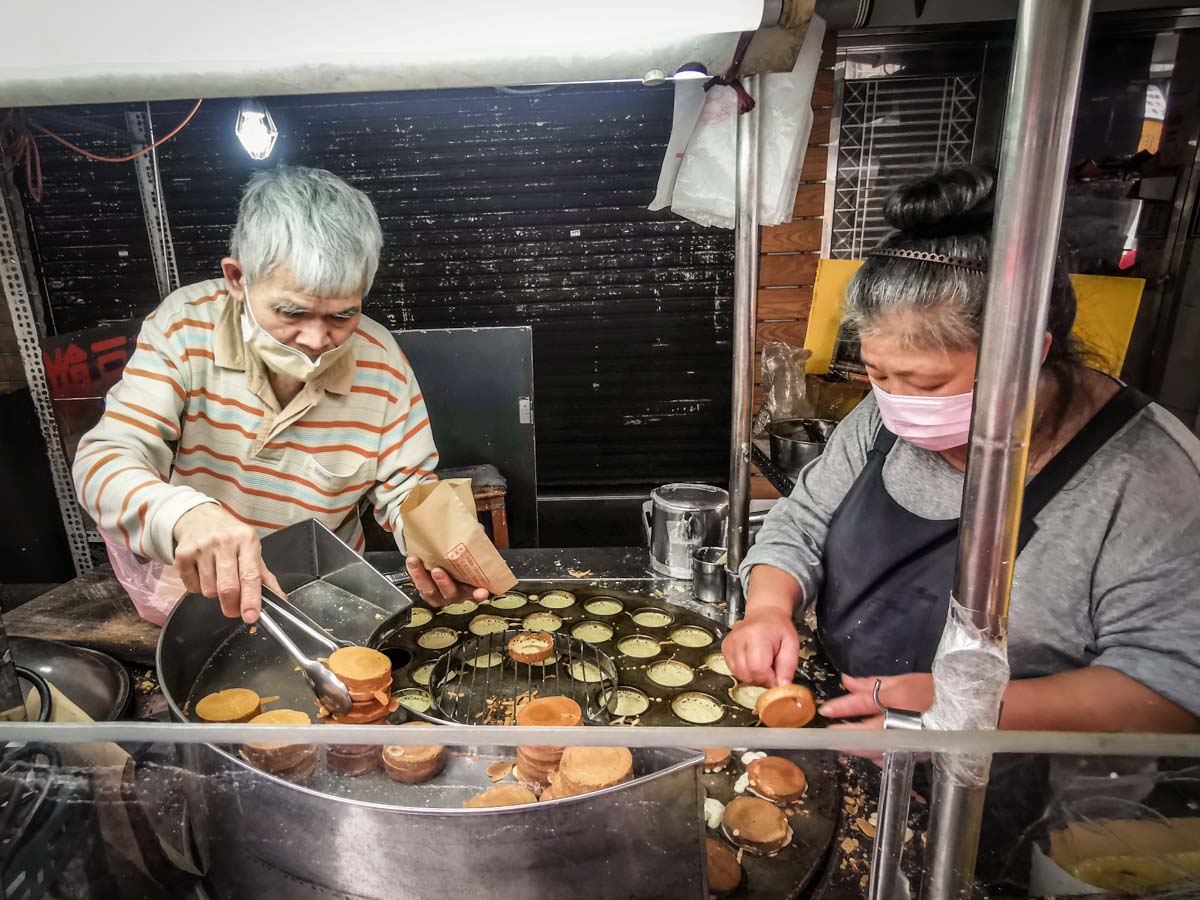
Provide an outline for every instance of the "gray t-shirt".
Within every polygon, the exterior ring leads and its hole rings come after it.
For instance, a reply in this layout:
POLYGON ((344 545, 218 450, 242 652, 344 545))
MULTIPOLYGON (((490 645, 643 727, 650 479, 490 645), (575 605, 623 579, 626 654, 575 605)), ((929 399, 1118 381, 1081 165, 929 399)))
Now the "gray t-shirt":
MULTIPOLYGON (((1090 459, 1036 517, 1037 531, 1019 555, 1015 568, 1009 623, 1009 655, 1013 678, 1037 677, 1098 664, 1117 670, 1200 716, 1200 441, 1159 405, 1151 404, 1135 416, 1090 459)), ((875 400, 868 396, 836 429, 823 455, 802 471, 792 495, 774 506, 741 569, 744 580, 754 565, 767 564, 788 572, 800 582, 808 605, 818 596, 823 580, 823 549, 832 516, 863 467, 881 423, 875 400)), ((898 439, 883 466, 883 480, 889 495, 910 512, 930 520, 959 517, 964 476, 939 455, 898 439)))

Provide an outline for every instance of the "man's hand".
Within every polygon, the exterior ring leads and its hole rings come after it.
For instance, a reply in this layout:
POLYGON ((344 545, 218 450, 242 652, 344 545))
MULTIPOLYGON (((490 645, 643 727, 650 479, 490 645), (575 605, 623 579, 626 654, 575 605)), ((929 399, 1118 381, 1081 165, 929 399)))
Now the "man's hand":
POLYGON ((257 621, 261 605, 261 589, 264 584, 281 596, 285 596, 276 579, 263 563, 259 538, 253 528, 237 520, 218 503, 205 503, 190 510, 178 519, 173 530, 176 546, 174 564, 187 590, 212 598, 219 598, 223 613, 230 618, 241 617, 247 624, 257 621))
POLYGON ((406 559, 407 569, 422 600, 435 608, 472 599, 481 602, 488 599, 489 591, 484 588, 473 588, 455 581, 444 569, 438 568, 428 570, 419 558, 411 556, 406 559))
POLYGON ((886 707, 924 712, 933 704, 933 677, 927 673, 913 673, 896 676, 874 677, 860 677, 842 676, 842 683, 849 694, 828 701, 819 708, 818 712, 827 718, 854 719, 855 721, 839 723, 830 727, 839 728, 875 730, 883 727, 883 716, 874 703, 873 694, 875 682, 880 680, 880 702, 886 707))
POLYGON ((792 682, 798 662, 799 638, 790 614, 779 607, 766 606, 760 609, 751 609, 743 620, 737 623, 723 641, 722 652, 734 676, 741 682, 771 687, 792 682))

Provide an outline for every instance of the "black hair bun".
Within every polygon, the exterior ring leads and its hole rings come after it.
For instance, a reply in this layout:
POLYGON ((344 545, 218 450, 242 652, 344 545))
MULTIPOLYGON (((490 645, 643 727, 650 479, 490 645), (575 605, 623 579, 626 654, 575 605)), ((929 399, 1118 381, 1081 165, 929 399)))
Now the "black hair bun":
POLYGON ((904 184, 889 196, 884 206, 884 216, 892 227, 903 232, 969 233, 989 229, 992 216, 992 204, 995 176, 985 169, 973 166, 963 166, 940 171, 904 184))

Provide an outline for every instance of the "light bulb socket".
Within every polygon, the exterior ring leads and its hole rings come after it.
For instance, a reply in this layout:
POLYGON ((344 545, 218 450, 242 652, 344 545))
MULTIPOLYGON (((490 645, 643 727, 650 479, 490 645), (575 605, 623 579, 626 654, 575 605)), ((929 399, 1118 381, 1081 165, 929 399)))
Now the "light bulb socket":
POLYGON ((706 79, 710 77, 706 67, 702 63, 696 62, 691 62, 680 67, 673 76, 673 80, 681 80, 706 79))

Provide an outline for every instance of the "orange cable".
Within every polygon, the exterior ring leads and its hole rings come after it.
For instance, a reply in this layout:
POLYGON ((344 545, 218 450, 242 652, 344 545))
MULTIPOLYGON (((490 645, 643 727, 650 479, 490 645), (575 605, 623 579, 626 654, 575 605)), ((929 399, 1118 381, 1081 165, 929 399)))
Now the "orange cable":
POLYGON ((35 122, 30 123, 35 129, 73 151, 95 161, 107 163, 125 163, 138 158, 150 152, 163 144, 179 133, 192 119, 202 104, 203 100, 199 98, 190 112, 171 132, 143 149, 129 155, 121 157, 108 157, 97 155, 77 146, 35 122))
MULTIPOLYGON (((40 156, 36 142, 25 127, 15 131, 15 137, 10 137, 13 141, 12 162, 0 169, 0 177, 5 176, 23 162, 26 170, 26 182, 29 194, 36 202, 41 202, 43 183, 40 156)), ((0 137, 4 136, 9 120, 13 118, 11 112, 0 125, 0 137)))

